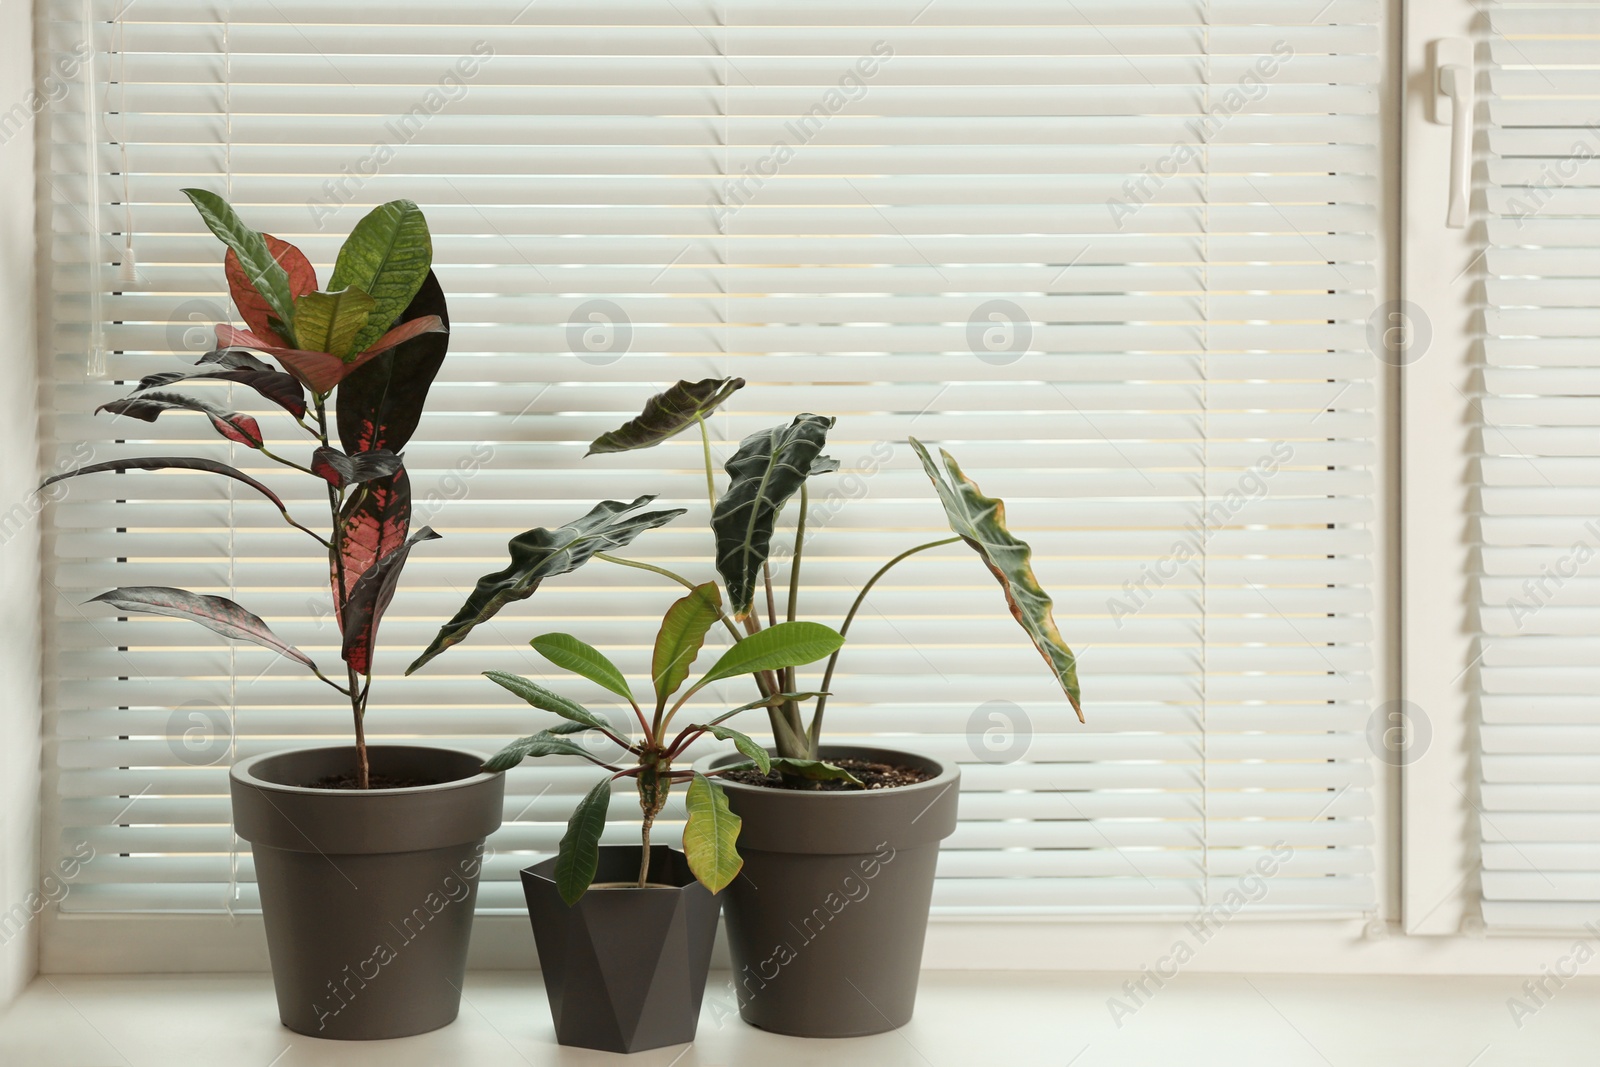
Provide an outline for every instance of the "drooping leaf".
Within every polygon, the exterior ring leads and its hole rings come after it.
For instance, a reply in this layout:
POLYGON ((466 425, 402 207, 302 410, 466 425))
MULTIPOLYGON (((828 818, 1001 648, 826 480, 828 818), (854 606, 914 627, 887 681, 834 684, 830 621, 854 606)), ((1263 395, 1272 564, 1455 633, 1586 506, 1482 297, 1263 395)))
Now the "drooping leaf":
POLYGON ((696 689, 715 681, 734 676, 809 664, 830 655, 844 644, 844 638, 831 628, 822 624, 802 620, 782 622, 744 638, 728 648, 696 685, 696 689))
POLYGON ((732 882, 742 868, 743 862, 735 847, 743 820, 732 812, 723 788, 697 772, 690 783, 686 798, 687 817, 683 834, 683 847, 688 864, 698 880, 713 893, 719 892, 732 882))
POLYGON ((135 469, 146 470, 180 469, 219 474, 249 486, 271 501, 285 517, 293 521, 284 503, 270 487, 231 466, 210 460, 186 457, 140 457, 114 460, 93 464, 50 477, 40 484, 40 489, 70 478, 97 473, 135 469))
POLYGON ((273 368, 241 348, 221 348, 206 353, 195 365, 195 371, 164 372, 148 376, 141 380, 135 392, 159 388, 184 380, 205 379, 221 380, 242 384, 253 389, 262 396, 282 407, 297 419, 303 417, 307 409, 303 385, 291 375, 273 368))
MULTIPOLYGON (((843 781, 865 789, 865 784, 846 769, 821 761, 774 756, 769 758, 769 770, 812 781, 843 781)), ((754 761, 731 765, 720 770, 727 772, 760 769, 754 761)))
POLYGON ((779 512, 808 476, 835 419, 802 413, 791 424, 760 431, 745 438, 724 467, 731 480, 728 488, 714 508, 711 522, 716 542, 716 565, 727 589, 730 607, 738 620, 749 616, 761 569, 770 555, 770 545, 779 512))
POLYGON ((909 440, 937 491, 952 530, 977 552, 1001 586, 1012 614, 1027 633, 1051 669, 1079 717, 1083 721, 1075 655, 1066 644, 1054 621, 1052 600, 1041 587, 1031 567, 1031 547, 1006 529, 1004 501, 984 495, 976 484, 966 477, 955 460, 941 449, 944 467, 942 471, 925 447, 915 437, 909 440))
POLYGON ((558 893, 569 906, 576 904, 593 881, 598 867, 598 853, 610 800, 611 783, 608 777, 597 783, 579 803, 568 824, 568 828, 559 845, 554 877, 558 893))
POLYGON ((485 671, 485 676, 537 709, 552 712, 584 728, 610 731, 605 722, 585 707, 530 680, 511 673, 499 671, 485 671))
POLYGON ((703 726, 693 726, 689 729, 705 729, 718 739, 733 741, 737 750, 751 759, 763 774, 769 773, 771 763, 770 754, 760 745, 743 733, 717 724, 708 724, 703 726))
POLYGON ((198 594, 177 588, 156 586, 119 587, 90 599, 89 603, 104 603, 121 610, 134 611, 190 620, 229 638, 247 641, 268 649, 316 670, 314 662, 296 647, 277 637, 262 619, 230 599, 212 595, 198 594))
POLYGON ((813 476, 822 474, 835 473, 840 469, 840 464, 837 459, 827 456, 818 456, 813 461, 808 476, 813 476))
POLYGON ((331 291, 355 286, 374 299, 369 322, 355 337, 354 351, 361 351, 374 343, 401 316, 416 295, 431 267, 432 246, 428 226, 421 210, 413 201, 400 199, 377 206, 358 222, 340 249, 329 285, 331 291))
POLYGON ((406 323, 388 332, 369 348, 359 352, 347 361, 327 353, 271 346, 254 335, 220 323, 216 328, 220 346, 247 348, 269 354, 297 379, 316 392, 325 395, 356 371, 385 352, 410 339, 429 332, 441 332, 444 328, 438 317, 429 315, 406 323))
POLYGON ((741 378, 706 379, 696 382, 681 381, 649 399, 640 415, 617 429, 602 435, 592 442, 586 455, 613 453, 651 447, 669 439, 711 413, 747 383, 741 378))
POLYGON ((508 744, 484 763, 483 769, 492 772, 504 771, 515 767, 528 757, 539 757, 553 755, 572 755, 592 759, 591 755, 581 745, 568 741, 557 735, 563 726, 587 729, 576 724, 563 724, 557 727, 518 740, 508 744))
POLYGON ((353 347, 357 335, 367 324, 376 302, 360 288, 351 287, 331 292, 317 290, 304 294, 295 303, 297 347, 310 351, 321 351, 345 360, 355 351, 353 347))
POLYGON ((658 706, 662 706, 686 679, 710 628, 721 616, 721 598, 715 583, 705 583, 695 588, 672 605, 665 614, 655 642, 652 664, 652 675, 658 706))
POLYGON ((534 637, 529 643, 533 648, 558 667, 586 678, 611 692, 632 702, 633 696, 624 676, 612 661, 598 650, 572 635, 564 633, 551 633, 534 637))
POLYGON ((509 541, 510 562, 505 568, 481 577, 464 605, 440 630, 426 650, 406 670, 409 675, 450 646, 459 643, 479 624, 488 620, 508 604, 531 597, 545 578, 574 571, 598 552, 606 552, 629 544, 641 533, 660 526, 685 513, 682 508, 627 516, 655 498, 647 494, 631 502, 603 501, 582 518, 555 529, 537 528, 525 532, 509 541))
POLYGON ((331 446, 319 446, 313 453, 310 470, 336 488, 365 483, 393 475, 402 467, 402 458, 386 448, 349 455, 331 446))
POLYGON ((292 335, 293 327, 294 299, 287 272, 270 251, 264 235, 244 224, 229 204, 220 196, 205 190, 189 188, 181 190, 189 199, 213 234, 233 252, 247 280, 260 295, 272 313, 292 335))
POLYGON ((334 548, 341 546, 344 580, 342 588, 339 581, 340 560, 330 547, 330 579, 333 591, 336 617, 342 621, 347 594, 359 579, 381 559, 402 546, 408 536, 411 510, 411 494, 408 475, 402 465, 394 474, 367 482, 349 496, 340 512, 334 548))
POLYGON ((227 439, 252 448, 261 448, 264 442, 258 423, 252 416, 227 410, 202 399, 164 390, 139 393, 106 403, 97 409, 152 423, 163 413, 172 410, 189 410, 205 414, 217 432, 227 439))
POLYGON ((399 548, 385 555, 358 577, 353 584, 344 604, 341 622, 342 644, 341 656, 358 674, 370 674, 377 631, 383 616, 393 598, 401 572, 413 546, 421 541, 440 538, 430 527, 424 526, 411 535, 399 548))
POLYGON ((372 360, 340 382, 336 400, 338 430, 343 447, 351 453, 380 448, 402 451, 417 427, 429 389, 444 360, 449 344, 449 317, 444 293, 435 275, 430 270, 420 290, 400 318, 403 325, 428 316, 437 316, 443 328, 408 338, 372 360))
MULTIPOLYGON (((293 337, 283 337, 273 327, 273 323, 280 320, 241 263, 236 253, 230 248, 225 256, 224 265, 231 296, 240 314, 252 332, 270 343, 284 347, 295 347, 293 337)), ((270 254, 286 272, 291 300, 317 288, 315 270, 302 251, 295 246, 269 234, 262 234, 270 254)))

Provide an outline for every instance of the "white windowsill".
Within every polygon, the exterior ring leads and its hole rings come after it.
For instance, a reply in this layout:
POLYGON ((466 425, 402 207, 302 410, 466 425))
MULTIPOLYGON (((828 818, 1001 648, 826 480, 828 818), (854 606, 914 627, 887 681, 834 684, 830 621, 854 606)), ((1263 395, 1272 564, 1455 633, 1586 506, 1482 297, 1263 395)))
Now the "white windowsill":
POLYGON ((792 1065, 896 1067, 969 1067, 976 1064, 1107 1067, 1226 1065, 1230 1067, 1472 1067, 1593 1062, 1594 1020, 1600 1012, 1600 978, 1571 980, 1518 1027, 1506 1003, 1521 993, 1523 978, 1179 974, 1118 1028, 1108 1012, 1107 999, 1118 992, 1125 975, 1000 972, 926 972, 914 1022, 900 1032, 843 1041, 808 1041, 765 1034, 724 1015, 725 995, 716 992, 727 973, 714 973, 696 1044, 645 1052, 629 1060, 555 1045, 546 1005, 536 972, 482 972, 469 975, 460 1019, 440 1031, 396 1042, 330 1042, 293 1034, 279 1025, 267 975, 40 977, 0 1019, 0 1062, 13 1067, 518 1067, 636 1063, 644 1067, 788 1067, 792 1065))

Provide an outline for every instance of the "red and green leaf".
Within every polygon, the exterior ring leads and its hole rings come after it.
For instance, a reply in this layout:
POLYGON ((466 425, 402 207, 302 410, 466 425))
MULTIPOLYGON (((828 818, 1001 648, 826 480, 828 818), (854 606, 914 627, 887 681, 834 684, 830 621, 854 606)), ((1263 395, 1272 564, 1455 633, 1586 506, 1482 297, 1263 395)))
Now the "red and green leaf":
POLYGON ((404 324, 386 333, 376 344, 347 361, 328 353, 272 346, 253 334, 221 323, 216 328, 219 346, 246 348, 267 353, 279 362, 289 373, 317 393, 326 395, 360 367, 400 344, 425 333, 444 331, 443 322, 436 316, 428 315, 404 324))
MULTIPOLYGON (((277 346, 294 347, 271 326, 278 316, 239 261, 238 255, 230 248, 225 257, 225 274, 234 303, 250 330, 265 341, 277 346)), ((295 300, 318 287, 315 270, 302 251, 293 245, 269 234, 262 234, 269 252, 286 273, 289 296, 295 300)))
POLYGON ((408 475, 402 466, 392 475, 367 482, 354 492, 341 510, 333 550, 342 550, 344 583, 342 589, 339 582, 340 567, 338 558, 330 558, 330 579, 332 584, 336 617, 343 619, 348 595, 357 582, 383 558, 400 549, 407 539, 411 509, 411 495, 408 475))
POLYGON ((394 595, 401 571, 413 546, 423 540, 438 539, 440 535, 426 526, 414 533, 396 550, 385 555, 354 582, 343 608, 341 627, 343 637, 342 657, 357 673, 370 674, 372 667, 372 659, 378 626, 394 595))
POLYGON ((444 330, 424 333, 404 340, 341 381, 336 400, 338 429, 344 448, 352 454, 375 449, 403 450, 417 427, 429 389, 446 355, 449 342, 449 317, 443 290, 431 270, 399 321, 402 326, 427 317, 437 317, 444 330))
POLYGON ((95 473, 118 472, 135 469, 144 470, 182 469, 219 474, 249 486, 267 498, 288 518, 289 514, 283 501, 271 488, 231 466, 210 460, 187 457, 139 457, 108 461, 90 465, 48 478, 41 484, 40 489, 67 479, 95 473))
POLYGON ((401 467, 401 457, 386 448, 349 455, 335 448, 323 446, 314 450, 310 470, 337 488, 366 483, 395 474, 401 467))
POLYGON ((303 417, 307 409, 303 386, 293 376, 273 368, 241 348, 221 348, 207 353, 196 363, 194 371, 164 372, 142 378, 134 392, 159 388, 184 380, 220 380, 245 385, 284 409, 297 419, 303 417))
POLYGON ((307 655, 275 635, 261 618, 229 599, 211 595, 197 594, 177 588, 154 586, 137 586, 114 589, 91 599, 88 603, 104 603, 124 611, 134 611, 190 620, 226 637, 251 642, 299 662, 316 672, 317 666, 307 655))
POLYGON ((104 411, 152 423, 163 413, 174 410, 189 410, 205 414, 219 434, 231 441, 256 449, 262 448, 264 442, 258 423, 252 416, 224 409, 202 399, 165 391, 140 393, 104 404, 97 411, 104 411))

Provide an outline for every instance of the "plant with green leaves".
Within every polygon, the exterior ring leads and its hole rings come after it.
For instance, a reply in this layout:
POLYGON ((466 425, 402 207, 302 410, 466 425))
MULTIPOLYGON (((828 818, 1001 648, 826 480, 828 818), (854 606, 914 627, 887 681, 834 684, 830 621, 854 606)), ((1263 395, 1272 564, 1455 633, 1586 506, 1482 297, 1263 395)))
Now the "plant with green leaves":
MULTIPOLYGON (((749 737, 723 724, 739 713, 769 703, 765 698, 671 732, 672 724, 692 698, 713 683, 741 675, 779 672, 817 661, 837 651, 844 639, 828 626, 804 620, 780 624, 730 646, 698 680, 683 690, 710 628, 724 618, 720 594, 714 582, 693 588, 666 611, 655 641, 651 670, 654 698, 653 715, 641 707, 622 671, 603 653, 568 633, 550 633, 532 639, 531 646, 554 666, 585 678, 628 703, 642 732, 635 741, 584 706, 526 678, 493 670, 485 676, 534 707, 565 720, 506 746, 486 762, 485 770, 504 772, 528 758, 561 755, 581 757, 609 772, 578 803, 559 846, 554 878, 559 894, 571 906, 593 883, 614 781, 634 778, 642 817, 642 854, 637 886, 649 883, 651 830, 674 785, 687 785, 683 849, 695 878, 717 893, 736 877, 742 865, 736 846, 741 820, 730 811, 724 791, 713 777, 753 766, 768 774, 773 768, 811 778, 851 776, 835 768, 805 760, 775 759, 749 737), (673 765, 692 743, 706 735, 731 742, 749 761, 708 775, 673 765), (603 761, 577 739, 580 734, 602 734, 632 758, 627 764, 603 761)), ((784 693, 782 698, 800 702, 817 694, 784 693)))

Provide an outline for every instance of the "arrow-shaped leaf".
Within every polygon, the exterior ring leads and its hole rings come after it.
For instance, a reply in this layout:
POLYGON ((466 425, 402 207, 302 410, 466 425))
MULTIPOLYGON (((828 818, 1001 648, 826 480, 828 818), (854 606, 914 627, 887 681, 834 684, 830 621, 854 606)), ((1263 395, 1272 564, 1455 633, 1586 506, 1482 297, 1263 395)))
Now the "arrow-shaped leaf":
POLYGON ((298 298, 295 304, 295 331, 299 348, 327 353, 345 361, 355 350, 353 346, 357 335, 367 324, 376 304, 373 298, 357 287, 352 286, 336 291, 312 291, 298 298))
MULTIPOLYGON (((593 757, 581 746, 557 736, 559 727, 519 739, 507 745, 484 763, 483 769, 492 772, 504 771, 515 767, 528 757, 540 757, 552 755, 568 755, 579 756, 593 761, 593 757)), ((561 724, 565 726, 574 726, 577 724, 561 724)))
POLYGON ((732 812, 723 788, 697 772, 690 783, 686 798, 687 818, 684 829, 683 844, 686 860, 697 879, 713 893, 719 892, 732 882, 742 868, 743 862, 736 847, 742 820, 732 812))
POLYGON ((655 642, 652 664, 652 676, 659 707, 664 705, 669 698, 684 682, 704 642, 705 635, 721 616, 721 598, 715 583, 706 583, 694 588, 689 594, 675 602, 665 614, 655 642))
POLYGON ((728 489, 715 506, 711 522, 716 541, 716 566, 724 581, 735 618, 743 619, 749 615, 761 568, 770 555, 770 544, 779 512, 811 471, 835 419, 802 413, 791 424, 760 431, 745 438, 724 467, 731 480, 728 489))
POLYGON ((826 625, 803 620, 783 622, 745 637, 728 649, 693 688, 697 690, 712 682, 734 676, 809 664, 830 655, 844 644, 844 638, 826 625))
POLYGON ((977 485, 964 475, 956 461, 941 448, 944 467, 942 471, 921 442, 911 437, 910 442, 935 487, 951 527, 983 560, 1003 589, 1011 611, 1048 664, 1079 717, 1083 721, 1075 656, 1056 628, 1051 598, 1041 587, 1031 568, 1031 547, 1006 529, 1004 501, 984 495, 977 485))
POLYGON ((154 423, 162 413, 173 410, 189 410, 205 414, 217 432, 227 439, 251 448, 261 448, 264 442, 257 420, 251 416, 227 410, 202 399, 165 391, 153 391, 140 393, 104 404, 96 411, 106 411, 144 421, 154 423))
MULTIPOLYGON (((597 716, 587 708, 528 679, 503 671, 486 671, 485 676, 537 709, 552 712, 584 728, 609 732, 609 727, 597 716)), ((559 733, 560 727, 551 728, 559 733)))
POLYGON ((399 471, 402 464, 401 457, 386 448, 349 455, 331 446, 320 446, 313 453, 310 470, 337 488, 360 484, 391 476, 399 471))
POLYGON ((370 674, 377 631, 384 613, 393 599, 401 571, 413 546, 420 541, 440 538, 430 527, 425 526, 413 534, 397 549, 385 555, 357 578, 344 604, 341 625, 343 659, 360 674, 370 674))
POLYGON ((154 586, 137 586, 114 589, 90 599, 89 603, 104 603, 121 610, 134 611, 190 620, 226 637, 250 642, 278 653, 317 671, 316 665, 306 654, 276 636, 262 619, 230 599, 209 595, 197 594, 177 588, 154 586))
POLYGON ((613 693, 631 702, 633 698, 625 677, 612 661, 598 650, 570 634, 552 633, 533 638, 529 643, 533 648, 558 667, 586 678, 613 693))
MULTIPOLYGON (((230 247, 224 259, 225 274, 234 303, 250 330, 270 343, 293 348, 293 337, 283 337, 273 327, 274 322, 282 322, 257 287, 255 280, 244 268, 234 250, 230 247)), ((286 272, 291 299, 295 299, 317 288, 316 272, 303 252, 294 245, 268 234, 262 234, 271 255, 286 272)))
POLYGON ((412 673, 447 648, 462 641, 476 626, 490 619, 509 603, 529 598, 546 578, 574 571, 596 554, 627 545, 642 532, 658 527, 685 513, 682 508, 623 517, 655 499, 647 494, 629 503, 605 500, 580 519, 555 529, 538 528, 524 532, 508 542, 511 559, 505 569, 480 577, 472 594, 453 618, 443 626, 427 649, 408 668, 406 674, 412 673))
POLYGON ((402 315, 417 294, 430 269, 432 249, 430 233, 423 213, 413 201, 401 199, 379 205, 358 222, 340 249, 328 288, 332 291, 354 286, 374 299, 368 323, 355 337, 354 350, 360 352, 375 342, 402 315))
POLYGON ((559 845, 554 877, 558 893, 569 906, 576 904, 592 883, 598 867, 598 853, 609 804, 611 789, 610 779, 606 778, 597 783, 579 803, 568 824, 568 828, 559 845))
POLYGON ((294 296, 286 270, 271 253, 264 235, 245 225, 232 208, 222 197, 205 190, 189 188, 181 190, 189 199, 213 234, 233 252, 246 278, 280 322, 292 335, 294 316, 294 296))
POLYGON ((696 382, 681 381, 649 399, 640 415, 617 429, 602 435, 592 442, 586 455, 613 453, 652 447, 669 439, 711 413, 747 383, 741 378, 706 379, 696 382))
POLYGON ((164 372, 148 376, 141 380, 135 392, 159 388, 184 380, 205 379, 222 380, 242 384, 253 389, 263 397, 282 407, 297 419, 303 417, 306 411, 304 388, 293 376, 273 368, 241 348, 222 348, 206 353, 195 365, 195 371, 164 372))

